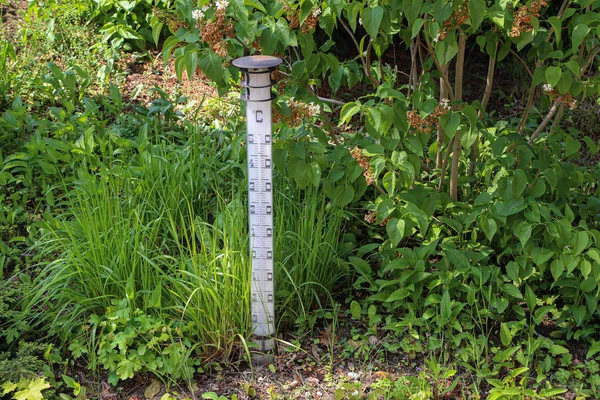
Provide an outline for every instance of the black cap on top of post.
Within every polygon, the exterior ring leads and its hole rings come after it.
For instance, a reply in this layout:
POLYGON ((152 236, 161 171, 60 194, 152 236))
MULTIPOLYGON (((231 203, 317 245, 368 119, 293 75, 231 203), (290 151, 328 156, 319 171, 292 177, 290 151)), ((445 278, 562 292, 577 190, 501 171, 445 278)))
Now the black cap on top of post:
POLYGON ((265 69, 274 70, 278 65, 282 63, 282 59, 274 56, 260 55, 255 55, 251 56, 247 56, 235 59, 231 63, 242 70, 242 72, 246 72, 249 70, 265 69))

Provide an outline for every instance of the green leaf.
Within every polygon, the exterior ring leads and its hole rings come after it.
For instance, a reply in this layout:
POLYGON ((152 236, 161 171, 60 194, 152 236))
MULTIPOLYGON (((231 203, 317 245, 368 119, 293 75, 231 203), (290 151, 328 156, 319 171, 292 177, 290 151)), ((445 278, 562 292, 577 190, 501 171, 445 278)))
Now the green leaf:
POLYGON ((555 87, 558 83, 561 77, 562 73, 561 68, 552 66, 553 67, 548 67, 545 72, 545 76, 548 83, 555 87))
POLYGON ((589 275, 592 269, 592 267, 591 263, 587 260, 582 260, 580 265, 579 268, 583 278, 586 279, 589 275))
POLYGON ((348 260, 350 261, 351 265, 355 267, 359 272, 361 275, 370 277, 372 271, 371 270, 371 266, 364 260, 360 258, 356 257, 349 257, 348 260))
POLYGON ((367 315, 371 318, 375 317, 377 313, 377 309, 375 305, 371 304, 368 309, 367 311, 367 315))
POLYGON ((388 192, 391 196, 395 193, 397 178, 395 171, 388 171, 384 176, 383 181, 382 179, 383 186, 388 192))
POLYGON ((414 23, 412 27, 412 34, 411 39, 414 39, 419 33, 425 21, 421 18, 418 18, 414 23))
POLYGON ((535 294, 529 285, 526 285, 525 290, 525 301, 529 309, 530 314, 534 309, 537 303, 537 299, 535 294))
MULTIPOLYGON (((564 157, 568 157, 577 153, 578 153, 581 147, 581 143, 580 141, 573 138, 569 135, 565 135, 565 144, 564 157)), ((565 93, 568 91, 568 88, 567 90, 562 93, 565 93)))
POLYGON ((540 209, 537 203, 533 203, 528 206, 530 207, 525 210, 524 215, 526 218, 528 220, 535 223, 540 223, 541 219, 540 218, 540 209))
POLYGON ((508 308, 509 302, 506 298, 499 298, 498 297, 497 302, 495 305, 496 308, 498 313, 501 314, 508 308))
POLYGON ((578 255, 584 251, 588 244, 589 238, 588 234, 584 231, 579 231, 581 232, 578 232, 572 236, 571 241, 572 243, 574 240, 573 252, 574 250, 574 255, 578 255))
POLYGON ((500 335, 501 341, 504 346, 509 346, 513 338, 513 336, 510 330, 510 329, 506 323, 501 323, 500 330, 500 335))
POLYGON ((18 385, 9 381, 10 382, 4 382, 6 383, 2 384, 3 393, 1 394, 5 395, 13 391, 18 388, 18 385))
POLYGON ((445 132, 448 137, 453 137, 460 124, 460 115, 457 113, 451 112, 444 115, 439 119, 445 132))
POLYGON ((475 200, 474 205, 478 205, 487 204, 491 201, 491 197, 489 193, 485 192, 481 193, 480 193, 475 200))
POLYGON ((449 294, 448 290, 445 290, 441 300, 440 307, 440 312, 441 318, 443 322, 441 323, 446 323, 450 318, 452 310, 451 300, 449 294))
POLYGON ((321 179, 321 169, 319 165, 316 161, 311 161, 310 163, 306 165, 306 174, 309 179, 311 184, 316 187, 318 187, 320 183, 321 179))
POLYGON ((273 32, 269 29, 264 29, 261 34, 260 38, 260 42, 263 46, 263 50, 262 53, 266 55, 270 55, 274 53, 279 43, 280 43, 281 35, 273 32))
POLYGON ((205 49, 203 53, 199 58, 199 65, 203 72, 212 80, 217 83, 222 82, 224 75, 224 70, 221 57, 219 56, 211 50, 205 49))
POLYGON ((569 243, 572 236, 572 229, 573 229, 572 225, 570 221, 566 219, 561 219, 555 222, 555 226, 557 230, 559 238, 566 243, 569 243))
POLYGON ((461 267, 470 266, 468 253, 464 251, 448 248, 444 250, 445 256, 450 262, 453 266, 461 267))
POLYGON ((519 283, 521 280, 519 276, 519 264, 513 261, 510 261, 506 266, 506 273, 509 278, 513 281, 517 283, 519 283))
POLYGON ((550 266, 550 270, 552 275, 554 279, 554 281, 557 281, 561 276, 565 269, 565 267, 563 261, 559 259, 554 259, 556 260, 553 260, 550 266))
POLYGON ((249 15, 248 9, 242 0, 229 0, 229 7, 231 11, 234 15, 236 19, 246 27, 248 26, 248 13, 249 15))
MULTIPOLYGON (((557 86, 559 94, 564 94, 570 91, 573 84, 573 75, 569 71, 565 70, 562 74, 561 78, 557 86)), ((565 156, 568 156, 574 153, 574 148, 578 149, 578 147, 574 146, 575 143, 580 145, 580 142, 573 139, 567 134, 566 138, 567 147, 565 150, 565 156), (571 139, 570 143, 568 139, 571 139)))
POLYGON ((180 41, 176 36, 171 36, 167 38, 163 44, 162 59, 165 60, 170 60, 171 56, 171 54, 176 47, 180 41))
POLYGON ((480 26, 485 16, 486 9, 486 5, 484 0, 468 0, 468 6, 471 23, 471 27, 474 31, 480 26))
POLYGON ((118 107, 121 108, 123 104, 122 100, 122 96, 120 92, 118 87, 112 83, 110 83, 109 86, 109 92, 111 101, 118 107))
POLYGON ((391 303, 395 301, 401 300, 407 297, 411 294, 411 290, 407 287, 403 287, 394 291, 385 301, 387 303, 391 303))
POLYGON ((580 287, 582 292, 587 293, 588 293, 595 289, 597 285, 597 283, 594 277, 590 276, 582 281, 580 287))
POLYGON ((568 391, 568 389, 566 388, 554 388, 550 389, 544 389, 539 392, 539 395, 544 398, 555 398, 555 397, 568 391))
POLYGON ((400 241, 404 237, 406 224, 404 220, 396 218, 391 218, 386 226, 386 230, 390 239, 392 246, 396 246, 400 241))
POLYGON ((517 199, 512 199, 504 201, 500 201, 495 204, 495 208, 499 215, 504 217, 512 215, 517 213, 521 211, 527 207, 524 203, 524 199, 521 197, 517 199))
POLYGON ((538 85, 544 82, 545 82, 546 76, 545 72, 547 67, 537 67, 533 73, 533 82, 531 82, 535 85, 538 85))
POLYGON ((561 19, 555 16, 550 16, 552 17, 548 18, 548 22, 551 24, 554 29, 554 34, 556 38, 556 41, 557 45, 560 45, 561 37, 561 29, 562 23, 561 19))
POLYGON ((189 80, 192 81, 198 64, 198 54, 197 50, 194 45, 194 48, 186 52, 184 56, 184 61, 185 67, 189 80))
POLYGON ((512 284, 504 284, 502 287, 503 292, 508 295, 515 298, 519 299, 523 299, 523 297, 521 293, 517 287, 512 284))
POLYGON ((340 113, 339 124, 340 126, 344 123, 349 123, 352 117, 360 111, 362 106, 360 102, 349 102, 343 105, 340 113))
POLYGON ((595 355, 600 352, 600 341, 595 341, 590 347, 586 355, 586 359, 590 359, 595 355))
POLYGON ((412 153, 420 157, 422 157, 423 153, 423 146, 421 142, 418 137, 413 135, 409 135, 404 143, 404 146, 405 144, 407 150, 408 150, 412 153))
POLYGON ((42 168, 45 173, 49 175, 53 175, 57 173, 57 170, 55 166, 46 161, 42 160, 38 160, 38 165, 42 168))
MULTIPOLYGON (((513 377, 516 377, 530 370, 529 369, 528 367, 519 367, 521 368, 517 368, 510 371, 510 375, 513 377)), ((535 394, 535 392, 531 392, 534 394, 535 394)), ((527 393, 526 391, 525 393, 527 393)))
MULTIPOLYGON (((381 124, 382 120, 382 111, 377 108, 373 107, 370 107, 366 108, 366 114, 368 122, 371 124, 376 131, 380 132, 381 124)), ((381 132, 381 133, 385 134, 387 132, 381 132)))
POLYGON ((402 0, 402 9, 406 15, 408 22, 411 23, 420 15, 423 4, 423 0, 402 0))
POLYGON ((526 222, 523 222, 519 228, 517 234, 519 238, 521 244, 524 248, 530 238, 532 233, 532 228, 530 224, 526 222))
POLYGON ((549 350, 551 354, 556 355, 565 354, 569 353, 568 349, 562 346, 554 344, 554 345, 551 346, 549 350))
POLYGON ((596 249, 592 249, 594 248, 590 249, 586 252, 586 255, 593 259, 596 263, 600 264, 600 252, 596 249))
POLYGON ((350 305, 350 309, 351 315, 354 320, 359 320, 361 317, 361 308, 360 304, 356 301, 353 300, 350 305))
POLYGON ((341 87, 342 79, 344 75, 344 71, 342 68, 338 68, 338 72, 332 72, 329 77, 328 80, 330 86, 332 91, 335 92, 341 87))
POLYGON ((51 387, 51 385, 46 382, 45 378, 36 378, 31 380, 26 388, 20 391, 16 392, 13 396, 13 400, 42 400, 44 397, 42 391, 51 387))
POLYGON ((335 198, 336 203, 343 206, 349 204, 353 200, 354 194, 354 190, 351 184, 345 184, 340 186, 336 189, 335 198))
POLYGON ((541 265, 548 261, 553 255, 554 254, 551 250, 543 248, 534 248, 532 251, 531 255, 532 259, 537 266, 541 265))
POLYGON ((537 179, 536 177, 532 183, 527 193, 528 196, 535 198, 542 196, 546 191, 546 186, 543 180, 541 179, 537 179))
POLYGON ((514 198, 517 198, 521 196, 527 186, 527 177, 524 171, 520 169, 517 169, 514 174, 512 181, 512 193, 514 198))
POLYGON ((577 52, 581 44, 589 32, 590 31, 590 27, 589 27, 585 24, 579 24, 574 28, 571 36, 572 42, 573 51, 577 52))
POLYGON ((142 369, 141 362, 137 359, 133 359, 123 358, 119 363, 116 371, 120 379, 123 380, 129 379, 133 377, 135 373, 142 369))
POLYGON ((384 199, 378 204, 376 212, 377 216, 377 222, 381 222, 387 218, 395 209, 394 202, 390 199, 384 199))
POLYGON ((572 306, 570 310, 575 322, 578 326, 582 326, 584 320, 586 315, 586 308, 583 304, 578 306, 572 306))
POLYGON ((347 10, 348 16, 348 21, 353 32, 356 32, 356 28, 358 20, 359 13, 362 9, 365 6, 361 3, 356 1, 349 5, 347 10))
POLYGON ((405 208, 408 212, 409 218, 417 223, 420 231, 420 233, 424 235, 427 231, 429 226, 429 218, 426 212, 417 207, 414 203, 407 203, 405 208))
POLYGON ((579 264, 580 257, 575 256, 565 253, 561 256, 561 257, 568 273, 570 274, 579 264))
POLYGON ((376 37, 383 18, 384 10, 381 6, 375 6, 373 7, 366 8, 361 11, 361 15, 362 21, 366 31, 373 40, 376 37))
POLYGON ((77 384, 74 379, 67 375, 63 374, 62 373, 62 378, 66 385, 70 388, 75 388, 77 384))
POLYGON ((155 44, 157 46, 160 39, 160 34, 164 24, 163 22, 157 22, 152 25, 152 37, 155 44))
POLYGON ((267 12, 263 5, 259 2, 261 1, 248 0, 244 0, 244 5, 253 7, 254 8, 264 13, 265 14, 267 14, 267 12))

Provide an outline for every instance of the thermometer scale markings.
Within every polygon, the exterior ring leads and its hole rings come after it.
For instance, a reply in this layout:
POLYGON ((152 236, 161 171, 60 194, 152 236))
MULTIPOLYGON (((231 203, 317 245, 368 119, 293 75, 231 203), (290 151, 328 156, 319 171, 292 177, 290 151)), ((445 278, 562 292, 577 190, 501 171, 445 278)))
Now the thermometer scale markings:
POLYGON ((247 104, 248 110, 247 114, 248 120, 255 122, 248 125, 248 137, 249 207, 250 213, 249 217, 251 248, 252 274, 252 317, 256 336, 268 336, 274 333, 272 328, 274 311, 273 262, 272 182, 271 159, 271 141, 270 126, 265 126, 267 110, 262 110, 258 108, 264 104, 251 102, 247 104))

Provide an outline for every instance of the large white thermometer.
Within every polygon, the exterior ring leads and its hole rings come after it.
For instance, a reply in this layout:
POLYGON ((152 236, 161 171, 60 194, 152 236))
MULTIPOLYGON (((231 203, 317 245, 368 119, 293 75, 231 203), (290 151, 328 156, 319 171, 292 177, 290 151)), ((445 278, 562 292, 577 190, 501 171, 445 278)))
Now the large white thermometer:
POLYGON ((250 56, 236 59, 232 63, 241 70, 244 75, 242 85, 245 89, 241 99, 246 102, 247 134, 247 150, 250 257, 252 267, 251 308, 254 338, 262 351, 273 350, 275 329, 274 320, 274 253, 272 155, 272 131, 271 102, 273 98, 271 91, 272 84, 271 73, 283 60, 270 56, 250 56))

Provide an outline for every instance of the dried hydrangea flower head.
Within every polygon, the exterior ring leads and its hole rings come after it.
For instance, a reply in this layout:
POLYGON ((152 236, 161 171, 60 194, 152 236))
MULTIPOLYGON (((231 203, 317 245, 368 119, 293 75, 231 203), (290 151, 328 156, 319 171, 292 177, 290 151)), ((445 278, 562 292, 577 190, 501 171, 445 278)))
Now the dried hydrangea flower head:
POLYGON ((214 52, 221 57, 226 57, 228 52, 226 39, 235 37, 234 25, 226 16, 227 8, 229 4, 228 0, 217 0, 214 5, 215 7, 215 13, 213 19, 205 19, 206 13, 211 7, 205 4, 201 9, 197 9, 192 12, 192 16, 199 24, 199 37, 201 41, 207 43, 214 52))
POLYGON ((375 182, 373 174, 370 169, 370 162, 369 158, 365 156, 360 148, 356 147, 351 151, 351 156, 355 159, 358 164, 363 170, 363 174, 365 178, 366 182, 368 186, 372 185, 375 182))
POLYGON ((519 37, 522 32, 530 32, 533 28, 531 22, 533 17, 539 17, 541 8, 547 5, 546 0, 534 0, 530 6, 525 5, 521 6, 517 12, 514 16, 513 24, 509 35, 512 37, 519 37))
POLYGON ((321 8, 314 8, 308 15, 304 21, 300 26, 300 9, 292 7, 284 1, 280 0, 280 3, 283 4, 284 15, 287 20, 290 29, 294 29, 301 28, 302 33, 308 33, 315 28, 318 22, 318 19, 321 13, 321 8))
POLYGON ((571 110, 575 110, 577 107, 577 101, 571 94, 567 93, 561 95, 556 88, 554 88, 551 84, 547 83, 542 85, 542 87, 546 94, 552 99, 557 101, 565 106, 571 110))
POLYGON ((437 43, 440 40, 444 40, 446 37, 448 32, 459 27, 465 23, 470 16, 469 10, 466 2, 465 2, 456 8, 447 20, 442 23, 442 27, 436 34, 433 40, 437 43))
POLYGON ((433 130, 438 128, 439 123, 439 119, 444 115, 451 109, 450 104, 448 99, 443 99, 433 111, 433 112, 428 115, 424 118, 421 117, 418 111, 414 110, 408 111, 406 114, 408 120, 411 126, 415 128, 418 132, 423 133, 430 134, 433 130))
POLYGON ((289 117, 282 114, 275 108, 272 121, 277 122, 284 121, 291 126, 298 126, 305 120, 316 117, 321 114, 321 106, 312 102, 310 103, 306 103, 301 101, 297 101, 294 97, 289 97, 285 102, 290 111, 291 115, 289 117))

